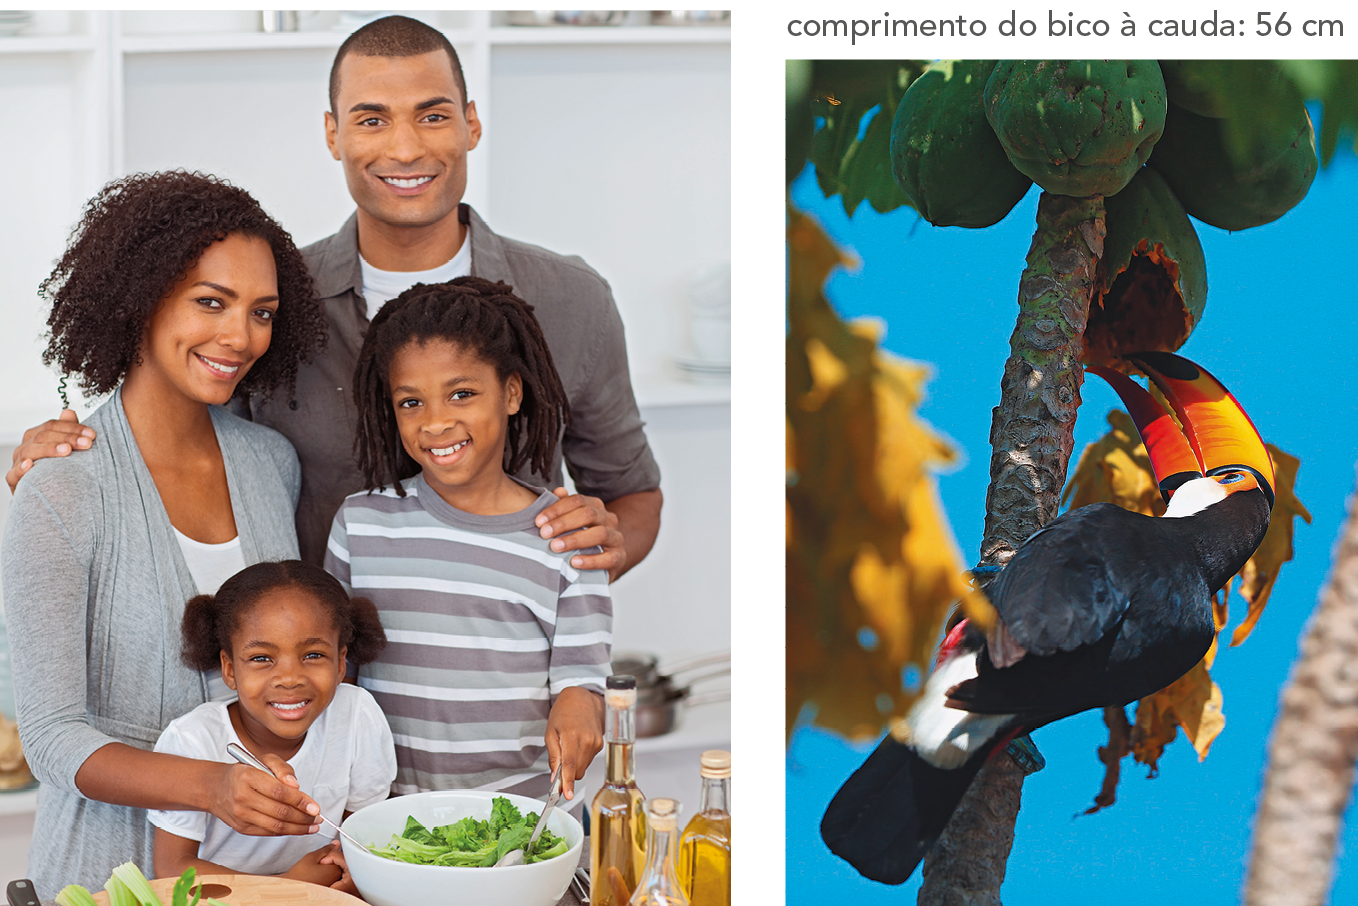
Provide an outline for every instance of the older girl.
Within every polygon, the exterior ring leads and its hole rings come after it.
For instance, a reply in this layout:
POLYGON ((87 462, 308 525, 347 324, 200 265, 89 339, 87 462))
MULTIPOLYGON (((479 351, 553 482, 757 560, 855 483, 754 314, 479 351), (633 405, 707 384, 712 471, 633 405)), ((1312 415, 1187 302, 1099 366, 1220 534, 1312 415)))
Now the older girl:
POLYGON ((466 276, 446 284, 416 285, 388 304, 374 317, 359 357, 354 387, 359 414, 356 450, 371 492, 348 496, 334 520, 325 567, 377 605, 390 645, 357 675, 389 716, 396 745, 398 794, 430 789, 483 788, 542 796, 558 764, 566 798, 602 746, 604 681, 611 670, 612 611, 606 573, 572 567, 570 552, 555 552, 537 531, 534 519, 556 499, 550 491, 525 485, 511 476, 528 462, 540 473, 550 460, 568 412, 566 397, 532 308, 503 284, 466 276))

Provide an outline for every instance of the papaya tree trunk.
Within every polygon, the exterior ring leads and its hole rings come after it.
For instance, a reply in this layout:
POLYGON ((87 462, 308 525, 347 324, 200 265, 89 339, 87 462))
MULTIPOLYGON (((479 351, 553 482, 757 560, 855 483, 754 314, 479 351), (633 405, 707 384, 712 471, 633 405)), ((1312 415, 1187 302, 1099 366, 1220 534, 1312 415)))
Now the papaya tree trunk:
MULTIPOLYGON (((991 433, 992 455, 979 574, 991 567, 1002 567, 1028 537, 1056 516, 1073 446, 1073 434, 1084 370, 1079 361, 1105 232, 1103 196, 1079 198, 1042 193, 1039 203, 1036 230, 1018 289, 1019 312, 1001 384, 1000 404, 994 409, 991 433)), ((998 906, 1019 807, 1024 770, 1003 754, 984 766, 945 831, 925 859, 919 906, 998 906)))
POLYGON ((1336 545, 1331 570, 1293 668, 1273 730, 1264 789, 1256 821, 1244 902, 1249 906, 1320 906, 1328 899, 1338 836, 1354 783, 1358 746, 1358 639, 1358 490, 1349 498, 1347 518, 1336 545))

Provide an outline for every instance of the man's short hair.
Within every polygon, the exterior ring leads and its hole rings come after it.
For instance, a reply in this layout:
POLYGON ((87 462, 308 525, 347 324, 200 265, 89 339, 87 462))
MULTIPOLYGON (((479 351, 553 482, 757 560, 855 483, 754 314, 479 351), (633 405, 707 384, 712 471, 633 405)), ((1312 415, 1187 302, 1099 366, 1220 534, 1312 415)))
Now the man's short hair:
POLYGON ((418 20, 404 16, 392 15, 373 21, 356 30, 343 42, 336 54, 329 76, 329 96, 331 112, 337 115, 340 66, 345 57, 352 53, 362 56, 395 57, 416 56, 443 50, 448 56, 464 110, 468 102, 466 85, 458 54, 442 32, 418 20))

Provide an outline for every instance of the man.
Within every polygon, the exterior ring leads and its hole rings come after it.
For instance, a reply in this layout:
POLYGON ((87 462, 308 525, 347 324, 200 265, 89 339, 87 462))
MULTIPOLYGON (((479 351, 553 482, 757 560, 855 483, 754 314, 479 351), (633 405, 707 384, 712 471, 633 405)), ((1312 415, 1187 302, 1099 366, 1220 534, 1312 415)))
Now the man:
MULTIPOLYGON (((326 309, 330 331, 329 347, 299 373, 296 390, 289 398, 245 401, 245 415, 284 433, 298 451, 304 478, 297 519, 302 558, 320 563, 331 520, 344 496, 363 488, 352 454, 355 413, 351 387, 352 373, 367 325, 381 304, 417 282, 442 282, 467 273, 506 282, 534 306, 571 403, 571 417, 550 476, 519 475, 531 483, 558 488, 563 453, 581 494, 566 496, 538 517, 539 530, 557 551, 600 546, 602 554, 573 556, 576 568, 606 569, 613 580, 646 556, 655 541, 662 501, 658 469, 647 445, 630 385, 621 322, 606 283, 583 262, 495 235, 462 200, 466 184, 466 157, 479 141, 482 127, 467 93, 457 54, 440 32, 413 19, 392 15, 357 30, 338 50, 330 76, 330 109, 325 116, 327 146, 342 164, 357 211, 338 233, 303 250, 326 309)), ((66 455, 93 443, 94 433, 67 413, 25 433, 7 478, 12 490, 36 458, 66 455)))

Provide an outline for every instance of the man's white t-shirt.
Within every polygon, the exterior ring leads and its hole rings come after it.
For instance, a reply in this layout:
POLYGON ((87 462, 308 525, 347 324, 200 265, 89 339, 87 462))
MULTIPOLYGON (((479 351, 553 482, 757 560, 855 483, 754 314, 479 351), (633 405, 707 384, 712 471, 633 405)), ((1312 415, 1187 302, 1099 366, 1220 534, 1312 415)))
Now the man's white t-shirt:
POLYGON ((375 268, 360 256, 363 285, 363 296, 367 306, 367 315, 370 322, 383 305, 417 283, 431 284, 448 282, 456 278, 470 274, 471 256, 470 241, 464 240, 459 250, 451 260, 436 268, 424 271, 386 271, 375 268))
MULTIPOLYGON (((387 799, 396 771, 394 746, 387 719, 369 692, 354 685, 340 684, 330 705, 310 727, 299 751, 289 761, 302 791, 317 801, 323 815, 338 825, 345 813, 387 799)), ((180 837, 200 841, 198 857, 239 872, 267 875, 279 874, 338 836, 332 827, 323 823, 316 835, 250 836, 240 834, 206 811, 149 811, 152 824, 180 837)), ((168 724, 154 750, 203 760, 236 764, 225 748, 229 742, 242 743, 230 722, 226 702, 207 702, 168 724)))

